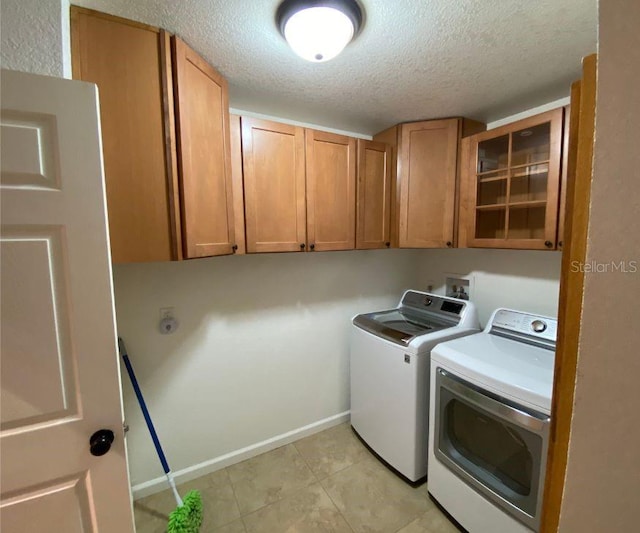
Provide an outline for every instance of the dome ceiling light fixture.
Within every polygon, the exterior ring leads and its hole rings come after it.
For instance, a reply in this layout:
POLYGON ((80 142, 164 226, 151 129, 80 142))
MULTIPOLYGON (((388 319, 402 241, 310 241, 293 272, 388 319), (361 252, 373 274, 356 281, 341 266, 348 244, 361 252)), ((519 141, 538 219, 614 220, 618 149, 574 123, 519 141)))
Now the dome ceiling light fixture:
POLYGON ((363 21, 363 12, 356 0, 284 0, 277 9, 276 16, 276 22, 281 33, 297 55, 311 62, 324 62, 334 58, 339 54, 361 29, 363 21))

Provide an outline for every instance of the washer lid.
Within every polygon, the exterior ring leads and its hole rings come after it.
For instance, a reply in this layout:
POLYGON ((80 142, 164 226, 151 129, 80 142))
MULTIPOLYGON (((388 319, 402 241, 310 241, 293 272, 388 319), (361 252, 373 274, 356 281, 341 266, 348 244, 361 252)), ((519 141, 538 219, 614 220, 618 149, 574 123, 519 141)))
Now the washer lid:
POLYGON ((421 313, 416 313, 401 308, 358 315, 353 320, 353 324, 365 330, 398 344, 406 346, 416 337, 428 333, 432 333, 455 325, 455 323, 444 318, 439 318, 421 313))
POLYGON ((404 293, 397 309, 385 310, 356 316, 353 320, 353 324, 366 331, 402 346, 408 346, 416 337, 437 332, 444 329, 458 326, 472 330, 478 329, 477 311, 471 302, 414 290, 409 290, 404 293))
POLYGON ((555 352, 550 350, 484 332, 438 344, 431 352, 432 361, 444 365, 464 378, 499 395, 507 396, 530 407, 549 413, 551 408, 555 352))

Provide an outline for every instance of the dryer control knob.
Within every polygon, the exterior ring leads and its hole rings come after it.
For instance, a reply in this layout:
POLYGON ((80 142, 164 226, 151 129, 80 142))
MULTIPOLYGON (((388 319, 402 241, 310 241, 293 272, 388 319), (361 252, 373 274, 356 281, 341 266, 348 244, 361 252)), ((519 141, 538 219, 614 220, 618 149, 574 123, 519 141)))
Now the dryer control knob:
POLYGON ((531 323, 531 327, 533 331, 537 333, 541 333, 545 331, 547 327, 546 323, 540 320, 535 320, 531 323))

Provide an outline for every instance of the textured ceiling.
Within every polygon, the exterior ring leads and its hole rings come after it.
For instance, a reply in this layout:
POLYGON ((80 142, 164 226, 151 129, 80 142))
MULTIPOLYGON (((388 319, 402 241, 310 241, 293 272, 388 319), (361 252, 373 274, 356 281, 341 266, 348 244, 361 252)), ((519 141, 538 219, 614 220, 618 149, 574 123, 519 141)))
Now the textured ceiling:
POLYGON ((488 122, 568 95, 570 82, 579 77, 581 57, 596 51, 598 0, 360 0, 367 17, 362 32, 337 58, 326 63, 313 64, 297 58, 277 31, 273 16, 281 0, 71 0, 76 4, 162 27, 179 35, 223 74, 230 83, 230 105, 235 108, 367 134, 373 133, 402 121, 451 116, 465 116, 488 122))

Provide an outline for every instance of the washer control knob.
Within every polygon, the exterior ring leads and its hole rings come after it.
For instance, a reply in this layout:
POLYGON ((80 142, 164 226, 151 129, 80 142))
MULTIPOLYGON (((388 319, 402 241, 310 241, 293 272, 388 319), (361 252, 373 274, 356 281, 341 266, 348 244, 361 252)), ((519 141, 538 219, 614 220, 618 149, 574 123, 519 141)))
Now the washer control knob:
POLYGON ((425 306, 429 306, 431 305, 433 301, 432 298, 428 297, 425 297, 424 304, 425 306))
POLYGON ((544 332, 547 328, 547 326, 545 322, 541 320, 534 320, 531 324, 531 328, 534 332, 539 333, 540 333, 544 332))

